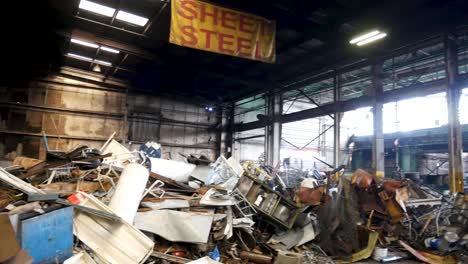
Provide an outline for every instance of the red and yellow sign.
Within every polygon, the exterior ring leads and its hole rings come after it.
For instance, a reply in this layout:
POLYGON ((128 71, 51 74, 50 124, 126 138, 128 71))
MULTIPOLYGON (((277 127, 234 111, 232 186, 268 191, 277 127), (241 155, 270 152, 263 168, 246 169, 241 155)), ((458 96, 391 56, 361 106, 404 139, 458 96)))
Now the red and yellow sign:
POLYGON ((220 7, 200 1, 192 0, 171 0, 171 15, 170 42, 174 44, 218 53, 256 60, 272 63, 275 61, 275 38, 276 26, 275 22, 261 17, 242 12, 220 7))

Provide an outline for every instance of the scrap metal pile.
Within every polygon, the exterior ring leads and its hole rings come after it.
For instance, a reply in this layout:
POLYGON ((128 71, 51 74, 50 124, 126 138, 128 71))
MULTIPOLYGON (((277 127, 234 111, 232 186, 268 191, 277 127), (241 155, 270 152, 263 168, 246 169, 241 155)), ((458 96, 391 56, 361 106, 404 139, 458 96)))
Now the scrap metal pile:
POLYGON ((225 263, 325 263, 354 262, 370 258, 382 262, 411 259, 429 263, 468 263, 468 198, 462 194, 444 196, 429 188, 408 180, 397 181, 377 179, 363 169, 348 176, 342 173, 343 166, 324 175, 317 173, 311 177, 299 171, 296 179, 290 172, 287 177, 295 180, 285 183, 281 170, 251 160, 242 164, 233 159, 220 156, 214 163, 203 156, 184 156, 187 162, 162 159, 158 143, 150 142, 133 152, 111 138, 100 150, 81 146, 69 152, 47 150, 46 161, 17 156, 12 166, 0 169, 0 262, 15 263, 225 263))

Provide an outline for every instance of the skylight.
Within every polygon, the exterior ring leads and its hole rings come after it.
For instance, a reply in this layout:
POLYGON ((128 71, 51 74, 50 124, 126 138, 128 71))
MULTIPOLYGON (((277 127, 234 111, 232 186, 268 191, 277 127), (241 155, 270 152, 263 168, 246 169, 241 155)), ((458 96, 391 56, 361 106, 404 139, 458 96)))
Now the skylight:
POLYGON ((143 17, 136 15, 120 10, 119 10, 117 14, 116 19, 120 20, 133 24, 140 26, 144 26, 148 21, 148 18, 143 17))
POLYGON ((81 0, 79 6, 79 8, 85 10, 102 15, 109 17, 111 17, 114 15, 115 11, 115 9, 89 1, 85 0, 81 0))

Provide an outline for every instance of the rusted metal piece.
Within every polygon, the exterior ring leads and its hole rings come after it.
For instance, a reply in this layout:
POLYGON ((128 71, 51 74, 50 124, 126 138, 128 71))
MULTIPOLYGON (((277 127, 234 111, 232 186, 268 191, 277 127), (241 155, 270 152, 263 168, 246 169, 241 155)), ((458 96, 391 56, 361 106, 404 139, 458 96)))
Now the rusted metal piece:
POLYGON ((298 196, 301 202, 310 205, 315 205, 320 204, 321 201, 324 193, 324 187, 311 188, 303 187, 301 185, 299 192, 298 191, 298 196))
POLYGON ((369 228, 371 227, 373 217, 375 210, 372 210, 369 216, 366 227, 369 228))
MULTIPOLYGON (((53 163, 55 164, 48 165, 38 169, 34 168, 25 173, 18 176, 19 179, 25 179, 32 176, 43 173, 47 171, 47 169, 54 168, 65 167, 73 165, 73 162, 64 161, 66 162, 53 163)), ((106 158, 112 156, 112 153, 108 153, 106 154, 84 159, 74 160, 76 162, 88 162, 106 158)))
POLYGON ((364 189, 365 189, 369 188, 373 180, 373 175, 361 169, 357 169, 353 175, 352 179, 351 184, 356 184, 359 188, 364 189))
POLYGON ((42 160, 35 159, 22 156, 18 157, 16 157, 13 161, 13 165, 20 166, 27 170, 38 165, 42 163, 44 163, 44 161, 42 160))
POLYGON ((255 253, 246 251, 242 251, 240 254, 241 259, 250 261, 255 263, 262 264, 271 264, 273 261, 273 257, 271 256, 260 254, 255 253))
POLYGON ((429 264, 455 264, 457 263, 457 259, 453 255, 441 256, 430 253, 429 252, 421 251, 416 250, 407 244, 406 242, 399 240, 399 244, 408 251, 414 256, 419 259, 419 260, 429 264))
POLYGON ((406 204, 409 200, 409 193, 407 188, 405 187, 404 187, 397 189, 395 192, 395 199, 396 201, 405 212, 406 210, 406 204))
POLYGON ((398 222, 399 221, 404 217, 404 213, 399 204, 393 199, 389 199, 386 204, 386 210, 392 219, 391 223, 393 224, 398 222))
POLYGON ((436 215, 433 214, 429 215, 424 225, 419 234, 419 236, 422 236, 428 227, 430 223, 435 216, 436 215))
POLYGON ((388 192, 392 193, 396 191, 398 189, 402 187, 402 182, 400 181, 394 181, 388 180, 383 183, 383 185, 384 189, 388 192))

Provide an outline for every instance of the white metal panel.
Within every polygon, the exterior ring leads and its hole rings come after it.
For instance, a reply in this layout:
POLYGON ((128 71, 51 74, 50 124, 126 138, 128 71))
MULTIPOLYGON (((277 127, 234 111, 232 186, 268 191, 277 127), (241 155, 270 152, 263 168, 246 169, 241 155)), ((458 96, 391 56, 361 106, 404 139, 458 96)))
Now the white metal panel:
MULTIPOLYGON (((119 263, 143 263, 149 257, 153 250, 154 242, 133 226, 124 221, 120 222, 115 222, 76 210, 74 220, 74 234, 85 244, 94 251, 95 255, 104 263, 112 264, 119 263)), ((101 202, 96 198, 83 192, 79 192, 74 196, 80 196, 80 205, 114 214, 113 210, 101 202)))

